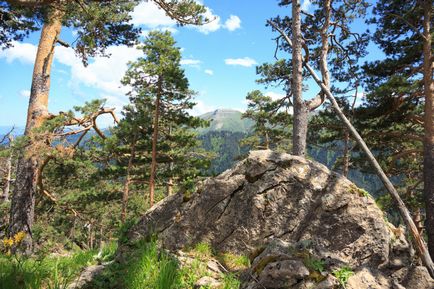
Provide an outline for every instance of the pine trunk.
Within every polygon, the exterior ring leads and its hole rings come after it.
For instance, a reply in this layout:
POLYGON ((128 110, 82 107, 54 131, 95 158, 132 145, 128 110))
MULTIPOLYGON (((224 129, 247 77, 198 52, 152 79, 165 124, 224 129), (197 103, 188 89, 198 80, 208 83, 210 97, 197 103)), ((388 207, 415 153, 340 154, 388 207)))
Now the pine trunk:
POLYGON ((135 157, 135 152, 136 138, 134 137, 130 152, 130 157, 128 161, 127 174, 125 182, 124 187, 122 202, 121 220, 123 224, 124 223, 126 219, 127 210, 129 194, 129 188, 131 181, 131 173, 133 166, 133 161, 135 157))
POLYGON ((169 177, 166 185, 166 195, 169 196, 173 194, 173 188, 174 184, 173 181, 173 177, 169 177))
MULTIPOLYGON (((8 201, 9 199, 10 188, 12 171, 12 161, 13 155, 12 150, 6 161, 6 169, 5 184, 3 190, 3 194, 2 198, 4 202, 8 201)), ((12 137, 9 137, 9 144, 11 147, 13 141, 12 137)))
POLYGON ((328 68, 328 63, 329 41, 329 36, 330 18, 331 4, 331 0, 324 0, 323 3, 324 19, 324 23, 321 29, 321 41, 320 64, 320 68, 323 82, 326 87, 330 89, 330 74, 328 68))
POLYGON ((157 163, 156 159, 157 153, 158 128, 159 124, 160 103, 161 89, 161 82, 159 81, 157 96, 155 100, 155 105, 154 120, 153 127, 152 150, 152 157, 150 177, 149 185, 150 189, 150 207, 152 207, 154 203, 155 178, 157 163))
POLYGON ((344 129, 344 148, 342 164, 342 172, 345 177, 347 177, 348 176, 349 168, 350 148, 349 150, 350 142, 349 133, 348 129, 344 129))
POLYGON ((292 63, 293 67, 292 74, 292 81, 291 88, 293 96, 294 111, 293 132, 293 154, 295 155, 304 157, 306 153, 306 143, 308 119, 308 110, 303 100, 302 93, 302 74, 303 70, 302 65, 302 37, 301 32, 300 5, 300 1, 294 0, 292 3, 292 34, 293 36, 292 41, 293 45, 292 56, 292 63))
POLYGON ((423 263, 427 268, 432 278, 434 278, 434 264, 431 258, 424 240, 421 236, 407 208, 392 183, 382 169, 380 165, 362 138, 354 127, 346 117, 339 106, 336 100, 330 91, 322 82, 308 63, 304 63, 304 65, 316 82, 322 89, 331 103, 338 116, 352 135, 356 142, 364 152, 369 162, 372 166, 395 202, 403 220, 411 234, 413 243, 423 263))
MULTIPOLYGON (((55 45, 61 29, 61 25, 62 12, 54 10, 45 24, 42 29, 33 71, 31 93, 29 103, 25 133, 26 136, 30 136, 33 130, 41 125, 48 115, 48 100, 50 85, 50 75, 55 45)), ((17 171, 10 213, 10 223, 9 232, 11 236, 19 232, 25 232, 26 236, 22 244, 22 248, 27 252, 32 251, 32 227, 34 219, 35 196, 37 189, 39 161, 32 149, 32 145, 29 145, 19 158, 17 165, 17 171)))
POLYGON ((434 258, 434 110, 434 92, 432 50, 432 46, 431 29, 430 25, 431 19, 432 1, 424 1, 424 9, 423 32, 424 37, 423 46, 424 70, 424 89, 425 99, 424 122, 424 154, 423 169, 424 191, 424 195, 426 210, 426 226, 428 238, 428 247, 431 257, 434 258))
POLYGON ((270 143, 268 131, 266 131, 265 134, 265 146, 264 146, 266 150, 270 149, 270 143))

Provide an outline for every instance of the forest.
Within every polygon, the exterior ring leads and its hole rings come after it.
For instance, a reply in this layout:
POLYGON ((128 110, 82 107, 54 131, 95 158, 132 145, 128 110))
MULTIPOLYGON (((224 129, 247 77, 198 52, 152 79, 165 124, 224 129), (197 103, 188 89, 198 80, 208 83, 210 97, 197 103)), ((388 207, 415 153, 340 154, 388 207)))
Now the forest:
POLYGON ((0 243, 0 289, 23 288, 123 288, 164 289, 213 288, 228 289, 353 288, 434 289, 434 28, 434 2, 430 0, 277 0, 273 1, 151 0, 0 0, 0 243), (255 57, 226 58, 235 52, 255 57))

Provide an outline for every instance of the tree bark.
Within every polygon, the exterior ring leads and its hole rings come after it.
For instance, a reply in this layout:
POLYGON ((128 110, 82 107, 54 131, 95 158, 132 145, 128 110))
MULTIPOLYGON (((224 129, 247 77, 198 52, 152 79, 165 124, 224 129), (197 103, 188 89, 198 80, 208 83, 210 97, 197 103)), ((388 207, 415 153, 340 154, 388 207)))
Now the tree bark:
MULTIPOLYGON (((12 170, 12 163, 13 153, 11 149, 11 152, 7 158, 6 163, 6 169, 5 184, 3 190, 3 194, 2 196, 3 202, 7 202, 9 199, 10 189, 12 170)), ((9 146, 11 147, 13 140, 13 138, 10 134, 8 138, 9 140, 9 146)))
POLYGON ((150 207, 152 207, 154 203, 155 178, 157 164, 156 160, 157 150, 158 130, 159 122, 160 104, 161 90, 161 80, 159 80, 158 85, 157 97, 156 97, 155 101, 155 105, 154 120, 153 127, 152 150, 152 157, 150 177, 149 183, 150 193, 150 207))
POLYGON ((270 147, 270 143, 268 131, 266 129, 265 134, 265 144, 264 146, 267 151, 270 147))
POLYGON ((320 36, 321 34, 321 44, 320 61, 319 59, 322 79, 325 86, 330 89, 330 74, 328 68, 328 62, 327 57, 328 59, 329 45, 329 36, 330 18, 331 4, 331 0, 324 0, 323 3, 324 23, 321 29, 320 36))
POLYGON ((428 246, 431 257, 434 258, 434 109, 434 92, 432 50, 432 42, 430 22, 431 22, 432 0, 425 0, 424 5, 423 34, 424 35, 423 48, 423 59, 424 75, 423 79, 424 85, 425 104, 424 111, 424 152, 423 169, 424 191, 424 195, 426 210, 426 227, 428 238, 428 246))
POLYGON ((342 164, 342 172, 345 177, 347 177, 348 176, 349 168, 350 148, 349 150, 350 142, 349 133, 348 129, 344 129, 344 148, 342 164))
POLYGON ((121 222, 124 223, 126 219, 127 209, 129 194, 129 188, 131 181, 131 172, 133 167, 133 163, 135 156, 136 136, 134 136, 133 141, 131 145, 130 152, 130 157, 128 161, 127 174, 124 186, 123 196, 122 201, 121 222))
POLYGON ((306 143, 308 119, 308 110, 303 100, 302 91, 302 74, 303 70, 302 65, 302 41, 303 41, 301 33, 301 19, 300 14, 301 9, 299 0, 294 0, 292 3, 292 41, 293 45, 292 50, 292 78, 291 89, 293 96, 294 113, 293 130, 293 154, 295 155, 304 157, 306 153, 306 143))
MULTIPOLYGON (((174 184, 173 181, 173 177, 170 176, 168 179, 166 186, 166 195, 169 196, 173 194, 173 188, 174 184)), ((171 166, 174 163, 170 163, 171 166)))
MULTIPOLYGON (((31 93, 29 103, 25 133, 26 136, 30 137, 33 130, 41 125, 48 115, 48 100, 50 85, 50 75, 55 45, 61 29, 61 20, 63 13, 57 10, 53 10, 47 20, 42 29, 33 71, 31 93)), ((26 252, 32 251, 32 233, 31 229, 34 221, 34 215, 35 195, 37 191, 38 169, 40 160, 37 157, 37 152, 32 151, 31 143, 24 151, 19 158, 17 165, 17 172, 11 206, 9 232, 11 236, 19 232, 25 232, 26 236, 22 243, 22 248, 26 252)))
POLYGON ((332 104, 338 116, 351 133, 354 139, 364 152, 369 162, 372 166, 397 205, 398 209, 403 220, 411 234, 413 243, 423 263, 427 268, 431 276, 434 278, 434 264, 431 258, 424 240, 420 235, 418 230, 407 208, 393 185, 364 141, 354 127, 346 117, 340 108, 334 97, 330 91, 322 82, 308 63, 304 63, 304 65, 317 83, 322 89, 332 104))

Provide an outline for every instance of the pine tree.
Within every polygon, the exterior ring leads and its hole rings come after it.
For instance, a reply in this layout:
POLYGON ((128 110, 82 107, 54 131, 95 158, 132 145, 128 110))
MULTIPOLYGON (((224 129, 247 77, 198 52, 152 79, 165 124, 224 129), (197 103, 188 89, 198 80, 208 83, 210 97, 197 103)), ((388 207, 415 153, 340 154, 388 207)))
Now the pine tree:
MULTIPOLYGON (((103 1, 88 1, 84 2, 76 1, 50 0, 48 1, 16 0, 1 5, 1 16, 5 16, 12 20, 0 24, 0 34, 3 46, 8 45, 12 39, 21 39, 30 31, 38 29, 38 23, 43 23, 34 66, 25 135, 31 138, 32 131, 41 126, 43 122, 50 117, 48 110, 48 100, 50 84, 51 67, 56 44, 69 45, 58 39, 63 26, 78 28, 78 37, 73 48, 86 65, 89 57, 105 54, 105 49, 111 45, 131 45, 135 43, 140 31, 129 23, 131 19, 130 13, 139 1, 125 1, 121 0, 103 1)), ((38 190, 37 186, 41 167, 44 162, 37 157, 31 143, 23 152, 18 161, 17 170, 17 178, 11 208, 9 234, 13 235, 20 231, 26 233, 26 237, 23 243, 26 251, 32 251, 31 228, 33 223, 35 196, 38 190)), ((204 12, 204 7, 190 0, 165 2, 161 0, 154 1, 174 18, 179 20, 180 24, 193 23, 201 23, 203 19, 200 14, 204 12)))
MULTIPOLYGON (((382 0, 377 3, 373 11, 375 17, 370 21, 378 26, 373 38, 387 56, 387 58, 369 63, 364 67, 368 77, 366 84, 368 90, 367 107, 363 112, 364 120, 362 124, 365 129, 365 134, 370 136, 375 147, 380 150, 385 164, 389 167, 389 174, 403 176, 404 191, 407 196, 407 201, 416 202, 423 199, 425 204, 426 220, 425 226, 428 237, 428 245, 431 256, 434 256, 434 174, 433 164, 434 160, 433 103, 432 54, 432 39, 433 35, 431 31, 433 5, 432 1, 386 1, 382 0)), ((412 206, 416 217, 420 213, 416 206, 412 206)))
POLYGON ((149 190, 150 206, 154 205, 155 185, 161 182, 165 179, 169 181, 166 183, 168 195, 172 191, 173 181, 177 183, 188 183, 191 178, 199 174, 207 155, 198 151, 199 144, 196 133, 192 129, 205 125, 201 119, 189 115, 188 110, 192 109, 194 105, 192 98, 194 94, 189 88, 188 81, 180 65, 181 55, 179 48, 175 47, 175 41, 169 32, 150 32, 140 48, 145 56, 130 64, 122 83, 131 86, 130 96, 132 104, 126 108, 125 118, 124 122, 132 125, 138 133, 136 155, 144 161, 145 165, 149 159, 151 166, 149 172, 149 190))
POLYGON ((251 92, 245 97, 248 102, 248 107, 246 111, 242 116, 244 118, 248 118, 254 121, 253 132, 241 141, 241 145, 248 146, 252 149, 269 149, 287 151, 290 149, 290 143, 289 141, 291 137, 290 131, 287 126, 292 120, 291 116, 289 113, 289 105, 286 101, 286 107, 282 104, 282 100, 274 101, 268 96, 263 95, 262 91, 256 90, 251 92))
POLYGON ((286 61, 280 60, 273 64, 266 64, 259 68, 259 73, 263 74, 265 83, 271 83, 284 84, 288 95, 292 96, 292 104, 294 108, 293 137, 293 153, 297 155, 305 155, 309 113, 321 106, 325 100, 324 94, 321 90, 313 99, 305 100, 302 96, 302 78, 307 78, 302 69, 302 63, 307 62, 321 71, 322 81, 327 88, 344 93, 354 89, 357 84, 358 59, 366 54, 367 34, 353 33, 348 26, 358 17, 362 17, 366 14, 367 2, 362 0, 356 1, 311 1, 315 11, 311 14, 301 10, 299 1, 291 1, 285 0, 278 3, 285 7, 292 5, 293 11, 292 17, 286 16, 273 18, 267 22, 272 28, 281 34, 276 39, 278 49, 292 55, 291 59, 286 61), (332 80, 336 82, 344 82, 343 88, 331 87, 332 80), (279 41, 284 38, 282 32, 294 43, 291 48, 286 41, 279 41), (305 54, 303 60, 302 49, 305 54))

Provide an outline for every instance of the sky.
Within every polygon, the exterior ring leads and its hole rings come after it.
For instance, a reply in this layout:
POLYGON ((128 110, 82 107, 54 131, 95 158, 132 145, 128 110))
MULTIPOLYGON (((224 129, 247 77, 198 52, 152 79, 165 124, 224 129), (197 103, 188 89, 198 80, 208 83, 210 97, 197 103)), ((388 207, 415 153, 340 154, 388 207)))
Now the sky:
MULTIPOLYGON (((254 82, 257 78, 255 66, 262 63, 274 61, 275 35, 264 23, 272 16, 290 14, 290 8, 279 7, 276 0, 203 0, 207 8, 206 16, 214 20, 207 25, 195 27, 179 27, 150 1, 141 3, 132 14, 132 22, 142 28, 143 38, 151 29, 170 30, 182 52, 182 64, 190 83, 190 88, 198 92, 195 100, 197 104, 191 114, 198 115, 220 108, 228 108, 243 111, 247 105, 245 98, 249 91, 260 89, 273 98, 280 98, 283 94, 282 89, 273 87, 266 89, 254 82)), ((119 115, 123 106, 128 103, 127 88, 121 86, 120 81, 127 68, 127 63, 141 56, 141 52, 133 47, 119 46, 108 47, 111 58, 98 57, 91 59, 88 66, 84 67, 71 48, 56 46, 50 86, 49 109, 51 113, 66 111, 93 99, 107 99, 106 106, 115 108, 119 115)), ((20 42, 14 43, 14 47, 0 52, 0 126, 24 126, 26 117, 31 84, 32 71, 39 37, 39 32, 20 42)), ((63 28, 60 39, 68 41, 73 41, 75 34, 74 30, 63 28)), ((305 11, 310 9, 310 0, 303 0, 302 7, 305 11)), ((110 125, 110 119, 103 119, 102 127, 110 125)), ((286 56, 282 53, 278 55, 282 58, 286 56)))

